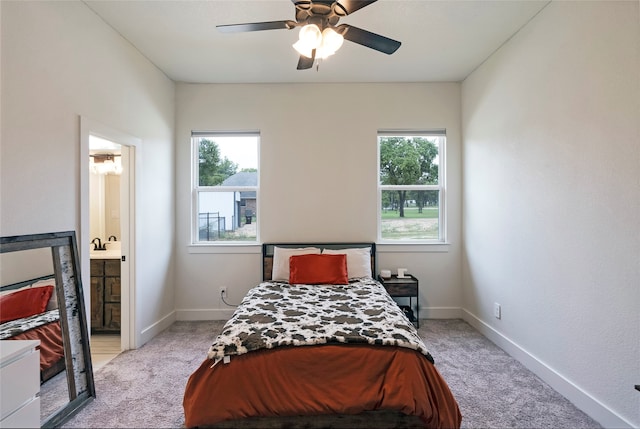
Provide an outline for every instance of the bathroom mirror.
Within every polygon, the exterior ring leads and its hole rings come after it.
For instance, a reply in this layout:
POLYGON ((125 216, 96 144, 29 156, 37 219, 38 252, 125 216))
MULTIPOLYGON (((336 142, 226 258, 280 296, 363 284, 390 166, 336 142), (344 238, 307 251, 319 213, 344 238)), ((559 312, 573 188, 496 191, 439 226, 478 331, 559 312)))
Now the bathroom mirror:
POLYGON ((0 340, 21 339, 41 339, 41 369, 41 427, 56 427, 61 425, 83 406, 95 397, 95 391, 84 297, 79 268, 79 259, 75 231, 6 237, 0 237, 0 297, 3 307, 0 340))

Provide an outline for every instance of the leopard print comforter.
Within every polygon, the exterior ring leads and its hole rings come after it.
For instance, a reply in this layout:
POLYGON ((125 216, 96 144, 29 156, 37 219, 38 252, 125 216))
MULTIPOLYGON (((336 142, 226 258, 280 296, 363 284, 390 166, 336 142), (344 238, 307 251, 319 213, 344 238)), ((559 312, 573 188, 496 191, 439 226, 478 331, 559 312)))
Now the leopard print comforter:
POLYGON ((264 282, 250 290, 209 350, 208 358, 217 361, 221 359, 261 349, 270 349, 282 346, 302 346, 339 343, 405 347, 418 351, 433 363, 433 359, 415 328, 379 282, 371 278, 361 278, 344 285, 292 285, 282 282, 264 282))
POLYGON ((6 322, 0 325, 0 340, 4 340, 51 322, 58 321, 59 319, 59 309, 47 311, 39 314, 6 322))

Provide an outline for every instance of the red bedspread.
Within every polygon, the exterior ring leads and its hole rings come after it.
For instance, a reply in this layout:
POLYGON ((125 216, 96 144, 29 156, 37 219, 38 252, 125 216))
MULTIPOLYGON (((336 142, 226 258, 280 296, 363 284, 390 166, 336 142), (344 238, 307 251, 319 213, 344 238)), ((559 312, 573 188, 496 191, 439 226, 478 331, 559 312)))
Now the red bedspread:
POLYGON ((64 350, 60 322, 54 321, 14 336, 9 339, 14 340, 40 340, 40 370, 44 373, 51 367, 64 358, 64 350))
POLYGON ((427 428, 459 428, 461 423, 461 416, 457 403, 448 386, 435 367, 422 354, 410 349, 395 347, 379 347, 368 345, 322 345, 261 350, 238 356, 233 356, 228 364, 220 362, 212 368, 213 360, 206 359, 191 376, 187 384, 183 402, 187 427, 208 426, 227 420, 256 416, 282 416, 332 414, 355 414, 372 410, 395 410, 406 414, 419 416, 427 428))

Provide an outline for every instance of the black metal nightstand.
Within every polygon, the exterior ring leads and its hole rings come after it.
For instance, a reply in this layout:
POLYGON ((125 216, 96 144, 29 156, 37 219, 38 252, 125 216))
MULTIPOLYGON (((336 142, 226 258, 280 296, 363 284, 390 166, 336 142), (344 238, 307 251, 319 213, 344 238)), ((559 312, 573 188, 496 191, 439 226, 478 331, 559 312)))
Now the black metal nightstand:
POLYGON ((413 298, 416 298, 415 311, 415 320, 414 322, 415 326, 419 328, 419 282, 417 278, 410 274, 406 274, 404 278, 398 278, 397 275, 393 275, 389 278, 385 279, 378 275, 378 280, 385 288, 392 298, 409 298, 409 305, 412 309, 413 298))

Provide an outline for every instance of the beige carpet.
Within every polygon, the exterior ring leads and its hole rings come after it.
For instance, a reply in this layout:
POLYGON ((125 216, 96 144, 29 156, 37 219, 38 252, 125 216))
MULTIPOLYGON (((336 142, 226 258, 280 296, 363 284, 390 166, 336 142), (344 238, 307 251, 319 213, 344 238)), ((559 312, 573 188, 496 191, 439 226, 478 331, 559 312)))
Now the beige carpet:
MULTIPOLYGON (((466 428, 600 428, 598 424, 462 320, 422 320, 419 331, 435 359, 436 365, 457 398, 463 417, 462 426, 466 428)), ((188 377, 205 358, 208 347, 222 327, 222 322, 177 322, 140 349, 121 353, 95 374, 97 398, 64 425, 69 428, 178 428, 183 426, 184 420, 182 397, 188 377)))

